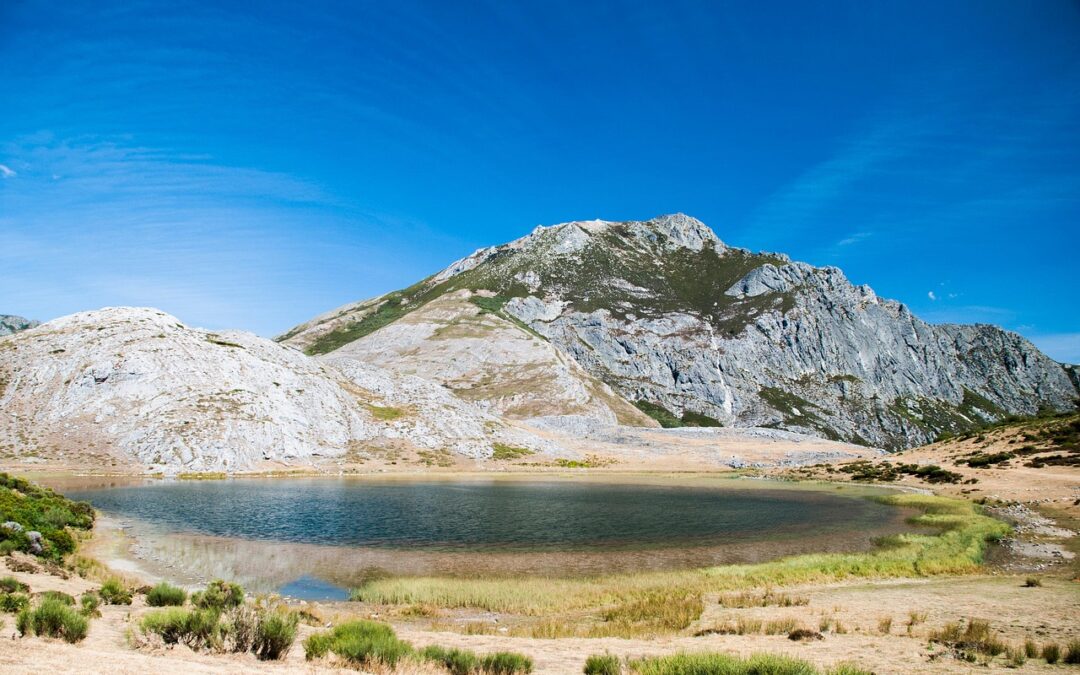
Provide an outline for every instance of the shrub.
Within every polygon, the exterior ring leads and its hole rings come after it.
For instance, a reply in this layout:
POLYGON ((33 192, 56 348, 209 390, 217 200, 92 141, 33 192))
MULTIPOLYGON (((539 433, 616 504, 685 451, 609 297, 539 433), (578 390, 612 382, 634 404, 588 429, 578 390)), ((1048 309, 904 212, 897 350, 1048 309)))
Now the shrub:
POLYGON ((187 610, 177 607, 170 607, 145 614, 140 623, 140 627, 143 632, 157 634, 167 644, 183 643, 193 649, 197 649, 219 645, 221 636, 220 615, 216 610, 210 609, 187 610))
POLYGON ((88 630, 88 619, 77 612, 71 606, 56 598, 44 598, 36 609, 26 608, 17 615, 17 628, 21 635, 35 635, 61 638, 70 643, 78 642, 85 638, 88 630))
POLYGON ((23 593, 12 592, 10 593, 0 593, 0 611, 11 613, 17 613, 29 606, 29 597, 23 593))
POLYGON ((605 654, 603 655, 592 655, 587 658, 584 668, 584 675, 621 675, 622 670, 619 658, 611 654, 605 654))
POLYGON ((1024 649, 1025 655, 1029 658, 1035 658, 1039 656, 1039 651, 1038 646, 1033 640, 1027 639, 1024 644, 1024 649))
POLYGON ((892 623, 893 621, 892 617, 883 617, 878 620, 878 632, 884 635, 891 632, 892 623))
POLYGON ((11 593, 21 592, 24 593, 29 592, 30 589, 28 585, 19 581, 10 575, 6 577, 0 578, 0 592, 11 593))
POLYGON ((59 562, 66 554, 74 551, 75 541, 66 528, 88 530, 93 526, 94 514, 93 508, 88 503, 72 501, 48 489, 5 473, 0 473, 0 513, 5 521, 14 521, 22 526, 22 532, 0 527, 0 554, 17 550, 32 553, 35 546, 26 533, 37 530, 42 536, 41 549, 36 555, 59 562))
POLYGON ((229 651, 240 653, 251 651, 255 642, 259 619, 259 614, 253 607, 242 605, 229 611, 224 619, 222 628, 223 636, 227 643, 224 647, 229 651))
POLYGON ((1080 640, 1073 639, 1068 643, 1063 660, 1064 663, 1069 664, 1080 664, 1080 640))
POLYGON ((480 669, 480 660, 475 653, 466 650, 456 649, 448 649, 435 645, 421 649, 420 656, 425 659, 438 663, 445 667, 451 675, 470 675, 480 669))
POLYGON ((123 582, 117 578, 113 577, 105 581, 98 592, 101 599, 105 604, 112 605, 130 605, 132 601, 132 592, 124 586, 123 582))
POLYGON ((100 616, 99 606, 100 604, 100 599, 94 592, 86 592, 80 598, 81 612, 84 616, 91 617, 95 617, 100 616))
POLYGON ((1025 587, 1031 588, 1032 587, 1041 587, 1042 585, 1041 580, 1035 577, 1027 577, 1023 585, 1025 587))
POLYGON ((187 596, 187 592, 178 587, 169 584, 163 581, 154 586, 146 595, 147 604, 152 607, 181 606, 185 603, 187 596))
POLYGON ((258 622, 252 646, 252 650, 260 660, 277 660, 283 658, 289 651, 296 637, 298 620, 296 613, 288 612, 268 611, 263 613, 258 622))
POLYGON ((483 672, 495 675, 513 675, 519 673, 531 673, 533 669, 533 662, 529 657, 513 652, 497 652, 492 654, 485 655, 481 660, 481 668, 483 672))
POLYGON ((1055 664, 1060 660, 1061 654, 1061 648, 1055 643, 1048 643, 1042 647, 1042 658, 1049 664, 1055 664))
POLYGON ((1017 668, 1025 664, 1027 660, 1026 654, 1023 648, 1008 647, 1006 650, 1006 654, 1009 667, 1017 668))
POLYGON ((392 628, 386 624, 364 620, 357 620, 340 624, 330 631, 314 634, 304 641, 305 658, 309 660, 321 657, 331 652, 344 659, 358 665, 380 663, 392 668, 401 660, 413 652, 411 645, 398 639, 392 628))
POLYGON ((211 609, 224 610, 237 607, 244 602, 244 591, 240 585, 218 579, 211 582, 204 591, 194 593, 191 598, 192 604, 201 609, 211 609))

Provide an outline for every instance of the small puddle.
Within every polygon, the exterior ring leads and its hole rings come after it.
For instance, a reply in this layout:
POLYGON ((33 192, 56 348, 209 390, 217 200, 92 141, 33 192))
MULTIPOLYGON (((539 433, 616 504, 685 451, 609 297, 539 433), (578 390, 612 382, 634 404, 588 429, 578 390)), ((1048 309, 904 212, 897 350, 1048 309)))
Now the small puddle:
POLYGON ((292 581, 279 587, 278 592, 283 597, 309 601, 344 601, 349 599, 349 590, 309 575, 304 575, 292 581))

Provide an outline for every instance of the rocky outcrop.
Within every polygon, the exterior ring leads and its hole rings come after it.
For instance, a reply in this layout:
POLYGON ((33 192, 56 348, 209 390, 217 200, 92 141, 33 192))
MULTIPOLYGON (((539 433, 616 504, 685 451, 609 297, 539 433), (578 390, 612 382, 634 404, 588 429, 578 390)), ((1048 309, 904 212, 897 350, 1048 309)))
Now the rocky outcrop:
POLYGON ((308 466, 331 460, 363 461, 386 446, 475 458, 489 457, 496 442, 557 454, 559 449, 457 398, 431 381, 401 378, 375 367, 315 360, 294 349, 242 332, 205 330, 187 327, 171 316, 153 309, 110 308, 59 318, 36 329, 0 339, 0 444, 8 459, 90 463, 172 473, 179 471, 237 471, 293 465, 308 466))
MULTIPOLYGON (((782 254, 755 253, 727 246, 701 221, 679 214, 642 222, 585 221, 540 228, 510 244, 482 249, 409 289, 343 308, 291 331, 283 339, 315 354, 339 350, 367 358, 376 343, 387 364, 414 356, 408 349, 392 350, 408 317, 450 294, 468 297, 484 294, 486 306, 544 338, 562 354, 630 401, 643 401, 675 418, 714 419, 727 425, 777 427, 881 447, 905 448, 1009 414, 1031 414, 1041 406, 1072 409, 1078 391, 1068 372, 1020 336, 993 326, 930 325, 914 316, 903 304, 879 298, 868 286, 853 286, 839 269, 794 262, 782 254)), ((558 382, 545 387, 554 398, 565 394, 558 382)), ((426 370, 436 357, 421 358, 426 370)))
POLYGON ((0 336, 8 335, 33 328, 41 324, 37 321, 29 320, 19 316, 9 315, 0 315, 0 336))
POLYGON ((350 343, 332 353, 340 366, 347 357, 361 363, 374 363, 403 376, 419 376, 446 386, 459 397, 495 414, 518 419, 567 415, 585 417, 610 425, 618 423, 655 426, 654 422, 546 340, 513 321, 499 309, 488 304, 492 295, 461 290, 443 295, 388 326, 350 343))

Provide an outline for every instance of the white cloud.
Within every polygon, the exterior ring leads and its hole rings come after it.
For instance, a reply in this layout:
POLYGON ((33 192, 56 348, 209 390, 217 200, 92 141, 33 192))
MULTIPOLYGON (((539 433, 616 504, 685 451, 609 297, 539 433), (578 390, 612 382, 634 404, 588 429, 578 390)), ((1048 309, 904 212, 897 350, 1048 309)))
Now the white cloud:
POLYGON ((936 295, 933 291, 929 291, 928 293, 928 297, 931 301, 935 301, 937 300, 937 296, 936 295))
POLYGON ((4 178, 9 178, 14 177, 18 174, 9 167, 3 164, 0 164, 0 175, 4 178))

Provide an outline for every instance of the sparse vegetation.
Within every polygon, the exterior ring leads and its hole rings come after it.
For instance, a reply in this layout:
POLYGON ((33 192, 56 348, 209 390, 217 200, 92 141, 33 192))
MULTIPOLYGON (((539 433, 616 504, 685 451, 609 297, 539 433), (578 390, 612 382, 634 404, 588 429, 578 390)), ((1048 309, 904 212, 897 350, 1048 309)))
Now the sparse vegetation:
MULTIPOLYGON (((629 664, 630 671, 637 675, 815 675, 821 672, 808 662, 790 657, 770 654, 757 654, 746 658, 720 653, 684 653, 661 657, 649 657, 631 660, 629 664)), ((853 674, 866 672, 844 666, 844 670, 833 671, 853 674)))
POLYGON ((923 465, 883 462, 875 463, 865 460, 861 460, 841 465, 837 469, 840 473, 849 474, 853 481, 866 482, 892 482, 897 480, 903 475, 910 475, 931 483, 958 483, 963 479, 963 475, 944 469, 937 465, 923 465))
POLYGON ((948 623, 939 630, 931 632, 930 641, 947 646, 963 657, 972 660, 979 656, 996 656, 1006 651, 1006 645, 993 634, 987 621, 975 619, 970 619, 966 625, 959 622, 948 623))

